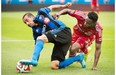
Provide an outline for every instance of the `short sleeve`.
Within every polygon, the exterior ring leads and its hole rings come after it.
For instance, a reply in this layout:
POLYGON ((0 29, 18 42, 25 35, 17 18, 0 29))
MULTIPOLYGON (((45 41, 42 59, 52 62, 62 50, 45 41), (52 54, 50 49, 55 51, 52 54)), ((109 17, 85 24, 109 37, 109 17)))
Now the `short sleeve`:
POLYGON ((77 18, 75 19, 81 20, 85 18, 86 17, 86 13, 85 13, 82 11, 77 10, 73 10, 68 14, 71 16, 77 18))
POLYGON ((96 28, 96 43, 99 42, 97 43, 102 42, 102 30, 103 30, 101 26, 98 24, 96 28))
POLYGON ((51 12, 51 10, 49 8, 45 7, 46 8, 42 8, 37 12, 40 13, 42 12, 47 14, 51 12))

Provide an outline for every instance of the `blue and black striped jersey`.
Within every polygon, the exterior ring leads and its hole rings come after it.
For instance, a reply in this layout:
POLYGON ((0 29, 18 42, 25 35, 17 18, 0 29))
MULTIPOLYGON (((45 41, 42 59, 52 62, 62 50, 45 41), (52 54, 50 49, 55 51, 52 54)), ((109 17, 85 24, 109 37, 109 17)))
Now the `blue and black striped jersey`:
POLYGON ((42 35, 43 32, 46 32, 50 30, 56 29, 62 27, 66 27, 64 23, 63 23, 59 20, 54 19, 52 16, 51 14, 50 16, 50 12, 51 10, 50 9, 45 7, 46 8, 41 8, 38 12, 36 16, 33 21, 39 25, 32 27, 33 35, 35 41, 37 37, 41 35, 42 35), (44 27, 45 27, 45 28, 44 29, 44 27))

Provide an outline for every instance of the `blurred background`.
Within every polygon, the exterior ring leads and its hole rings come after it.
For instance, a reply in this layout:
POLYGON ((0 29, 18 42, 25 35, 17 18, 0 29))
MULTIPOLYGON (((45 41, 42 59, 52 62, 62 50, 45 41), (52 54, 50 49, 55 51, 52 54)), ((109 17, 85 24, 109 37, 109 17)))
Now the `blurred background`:
MULTIPOLYGON (((34 11, 39 9, 39 8, 47 6, 53 4, 64 4, 68 2, 72 2, 74 5, 70 8, 75 9, 81 10, 80 9, 85 11, 89 11, 90 9, 90 4, 91 0, 2 0, 2 11, 31 11, 29 10, 34 11)), ((103 11, 114 11, 114 6, 115 0, 98 0, 98 2, 100 6, 100 10, 103 11)))
MULTIPOLYGON (((71 2, 75 4, 90 4, 91 0, 2 0, 2 4, 64 4, 68 2, 71 2)), ((114 4, 114 0, 98 0, 100 4, 114 4)))

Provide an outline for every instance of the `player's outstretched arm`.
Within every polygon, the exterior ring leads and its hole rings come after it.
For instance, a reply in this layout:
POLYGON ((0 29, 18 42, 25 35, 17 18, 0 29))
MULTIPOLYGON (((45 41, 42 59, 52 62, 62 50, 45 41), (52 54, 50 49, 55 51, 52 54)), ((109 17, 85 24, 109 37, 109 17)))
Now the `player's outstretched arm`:
POLYGON ((55 10, 63 8, 69 8, 72 4, 73 3, 68 3, 64 5, 52 5, 47 7, 51 10, 55 10))
POLYGON ((97 66, 101 52, 101 43, 99 44, 100 43, 96 43, 96 47, 94 59, 94 62, 92 70, 97 70, 97 66))
POLYGON ((72 9, 64 9, 62 10, 56 14, 51 15, 55 18, 53 19, 58 19, 60 16, 61 15, 67 14, 72 11, 70 10, 72 9))
POLYGON ((70 10, 72 9, 64 9, 62 10, 56 14, 60 16, 61 15, 67 14, 72 11, 70 10))

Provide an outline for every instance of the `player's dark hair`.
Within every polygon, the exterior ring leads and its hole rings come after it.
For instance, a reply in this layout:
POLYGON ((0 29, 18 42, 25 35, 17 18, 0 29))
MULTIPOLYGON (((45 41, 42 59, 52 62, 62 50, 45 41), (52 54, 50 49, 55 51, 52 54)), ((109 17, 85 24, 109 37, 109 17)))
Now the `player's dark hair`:
POLYGON ((89 12, 88 14, 88 18, 92 20, 94 23, 97 22, 98 18, 98 15, 94 12, 89 12))
POLYGON ((25 13, 22 18, 22 19, 26 16, 30 17, 35 15, 31 14, 33 13, 27 12, 29 13, 25 13))

